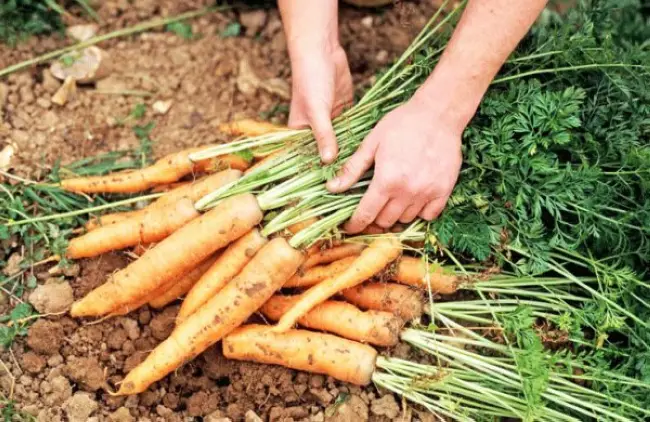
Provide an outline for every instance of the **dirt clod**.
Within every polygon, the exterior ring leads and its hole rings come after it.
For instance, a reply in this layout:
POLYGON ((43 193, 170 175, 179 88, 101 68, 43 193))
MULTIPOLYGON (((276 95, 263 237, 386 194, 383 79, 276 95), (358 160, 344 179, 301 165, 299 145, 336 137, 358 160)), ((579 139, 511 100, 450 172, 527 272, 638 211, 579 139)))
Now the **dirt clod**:
POLYGON ((68 380, 62 376, 56 376, 50 381, 43 381, 40 385, 40 392, 42 400, 44 404, 51 407, 56 406, 60 406, 72 396, 72 388, 68 380))
POLYGON ((245 422, 263 422, 263 420, 252 410, 248 410, 245 415, 245 422))
POLYGON ((69 309, 74 300, 73 291, 69 283, 65 282, 60 283, 55 283, 40 285, 30 294, 28 299, 29 301, 39 313, 44 314, 56 313, 65 311, 69 309))
POLYGON ((22 357, 22 368, 27 372, 32 374, 36 374, 42 371, 46 364, 46 362, 44 358, 37 354, 32 352, 26 352, 22 357))
POLYGON ((265 25, 267 20, 267 13, 263 10, 254 10, 250 11, 242 12, 239 19, 241 24, 245 27, 246 31, 246 36, 252 37, 258 34, 262 29, 265 25))
POLYGON ((364 401, 357 394, 352 394, 342 403, 328 408, 325 414, 325 422, 350 422, 367 421, 369 417, 369 412, 368 407, 364 401))
POLYGON ((103 370, 96 359, 88 357, 76 358, 72 357, 67 364, 64 371, 66 376, 80 385, 84 389, 88 391, 95 391, 101 388, 105 383, 103 370))
POLYGON ((385 416, 391 419, 396 418, 400 412, 400 408, 392 394, 387 394, 378 399, 373 400, 371 403, 370 410, 372 414, 379 416, 385 416))
POLYGON ((97 410, 98 406, 97 402, 91 398, 87 393, 77 392, 64 403, 62 407, 66 414, 69 422, 87 422, 88 418, 97 410))
POLYGON ((36 352, 48 355, 57 354, 63 343, 65 334, 62 325, 57 322, 49 321, 44 319, 40 319, 29 328, 27 339, 27 345, 36 352))
POLYGON ((125 407, 120 407, 108 417, 111 422, 134 422, 135 418, 131 415, 130 410, 125 407))
POLYGON ((166 308, 163 312, 153 318, 150 323, 151 332, 153 337, 157 340, 161 341, 166 339, 171 333, 175 326, 175 322, 176 316, 178 312, 178 306, 166 308))

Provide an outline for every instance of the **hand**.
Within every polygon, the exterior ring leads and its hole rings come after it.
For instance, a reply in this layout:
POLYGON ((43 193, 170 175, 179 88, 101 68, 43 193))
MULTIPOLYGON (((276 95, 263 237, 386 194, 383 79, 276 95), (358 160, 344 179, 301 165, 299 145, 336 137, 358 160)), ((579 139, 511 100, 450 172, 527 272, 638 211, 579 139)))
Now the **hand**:
POLYGON ((292 98, 288 125, 292 128, 311 127, 317 142, 321 159, 325 163, 332 163, 338 154, 337 142, 332 125, 331 119, 341 113, 344 107, 352 103, 353 91, 352 79, 345 51, 338 45, 319 48, 302 49, 301 54, 292 54, 292 98))
POLYGON ((441 213, 456 183, 462 162, 461 143, 462 128, 449 124, 433 115, 430 108, 411 100, 384 117, 362 143, 358 150, 345 164, 337 177, 329 181, 327 186, 330 191, 341 192, 350 188, 374 164, 374 177, 354 214, 344 229, 350 233, 358 233, 374 222, 381 227, 388 228, 397 222, 408 223, 419 216, 426 220, 432 220, 441 213))

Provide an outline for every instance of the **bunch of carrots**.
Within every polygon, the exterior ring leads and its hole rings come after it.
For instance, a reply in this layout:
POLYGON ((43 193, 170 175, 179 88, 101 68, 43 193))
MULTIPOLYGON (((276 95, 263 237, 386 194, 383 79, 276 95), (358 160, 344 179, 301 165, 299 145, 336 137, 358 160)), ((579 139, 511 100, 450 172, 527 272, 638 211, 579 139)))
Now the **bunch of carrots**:
MULTIPOLYGON (((171 184, 175 185, 142 210, 104 215, 90 220, 83 234, 68 243, 67 259, 91 258, 112 251, 130 249, 138 257, 125 268, 111 275, 106 282, 72 305, 71 315, 75 317, 103 317, 127 314, 145 305, 159 309, 184 296, 173 333, 150 353, 147 359, 129 373, 119 387, 117 394, 137 394, 222 339, 226 357, 276 364, 329 375, 341 380, 363 385, 370 382, 377 353, 371 346, 394 346, 406 321, 420 316, 424 308, 421 289, 431 285, 434 292, 453 293, 458 286, 458 279, 437 267, 425 265, 420 258, 405 255, 397 234, 389 233, 368 243, 361 241, 321 241, 302 249, 292 247, 285 239, 318 219, 305 221, 271 237, 264 236, 259 228, 264 216, 255 196, 249 193, 229 197, 204 214, 195 209, 195 203, 208 193, 235 181, 254 164, 234 154, 196 163, 187 158, 196 148, 163 158, 147 168, 102 176, 62 180, 61 188, 80 193, 132 193, 171 184), (255 312, 276 323, 272 326, 244 325, 255 312), (180 182, 183 177, 193 177, 189 182, 180 182), (393 282, 371 281, 388 278, 393 282)), ((239 121, 221 130, 248 135, 283 129, 275 126, 253 121, 239 121)))

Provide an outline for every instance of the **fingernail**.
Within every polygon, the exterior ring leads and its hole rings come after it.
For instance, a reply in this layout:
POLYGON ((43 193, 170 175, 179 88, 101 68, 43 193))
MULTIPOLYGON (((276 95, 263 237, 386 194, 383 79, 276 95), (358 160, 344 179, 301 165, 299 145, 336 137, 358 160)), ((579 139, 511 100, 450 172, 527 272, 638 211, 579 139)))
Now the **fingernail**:
POLYGON ((339 187, 341 183, 339 178, 334 178, 330 180, 329 180, 327 184, 328 187, 332 189, 336 189, 339 187))
POLYGON ((333 161, 334 157, 333 154, 334 156, 333 150, 329 148, 324 148, 321 154, 322 161, 328 164, 333 161))

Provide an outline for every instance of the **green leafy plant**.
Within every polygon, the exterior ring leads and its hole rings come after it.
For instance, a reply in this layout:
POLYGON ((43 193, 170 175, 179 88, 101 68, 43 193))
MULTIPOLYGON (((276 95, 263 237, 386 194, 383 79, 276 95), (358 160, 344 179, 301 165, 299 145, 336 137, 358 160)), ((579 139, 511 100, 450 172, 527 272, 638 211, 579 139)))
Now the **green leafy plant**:
POLYGON ((174 33, 183 39, 187 40, 191 40, 195 37, 192 30, 192 26, 188 23, 180 21, 176 22, 173 22, 166 25, 166 30, 174 33))
POLYGON ((226 27, 221 33, 220 36, 223 38, 236 37, 240 35, 241 31, 241 24, 238 22, 230 22, 226 27))

